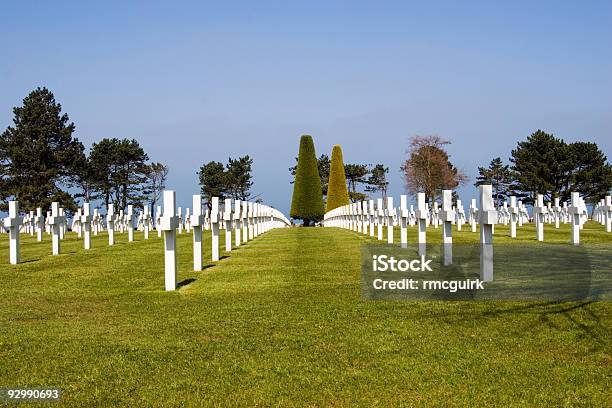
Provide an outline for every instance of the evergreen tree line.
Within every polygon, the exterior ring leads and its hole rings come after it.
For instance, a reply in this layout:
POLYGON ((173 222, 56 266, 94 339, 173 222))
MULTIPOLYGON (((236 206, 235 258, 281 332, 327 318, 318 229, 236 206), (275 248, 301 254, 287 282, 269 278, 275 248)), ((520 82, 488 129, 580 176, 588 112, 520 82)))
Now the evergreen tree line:
MULTIPOLYGON (((253 184, 252 177, 252 171, 253 159, 246 155, 237 159, 229 158, 227 164, 216 161, 211 161, 202 165, 200 169, 197 173, 202 194, 210 209, 213 195, 220 199, 231 198, 237 200, 246 201, 252 198, 250 190, 253 184)), ((255 201, 261 201, 258 197, 255 201)))
MULTIPOLYGON (((370 196, 358 190, 361 189, 366 192, 370 192, 375 194, 380 193, 383 198, 386 198, 389 183, 387 177, 389 168, 381 164, 358 164, 348 163, 344 165, 344 173, 350 201, 355 202, 366 200, 370 196)), ((316 161, 323 196, 327 198, 330 175, 331 162, 328 155, 322 153, 316 161)), ((298 157, 296 160, 296 164, 289 168, 291 175, 295 178, 297 170, 298 157)), ((291 184, 295 183, 292 180, 291 184)))
MULTIPOLYGON (((588 203, 594 204, 611 192, 612 184, 612 167, 596 144, 591 142, 581 142, 568 143, 538 129, 511 151, 510 164, 504 164, 500 158, 493 159, 488 167, 479 167, 475 185, 491 184, 498 207, 512 194, 528 204, 533 204, 537 193, 543 194, 548 201, 558 196, 561 200, 568 200, 572 191, 578 191, 588 203)), ((302 220, 306 226, 323 219, 324 211, 323 195, 327 195, 326 212, 348 203, 349 199, 354 202, 367 198, 365 194, 356 192, 358 183, 367 183, 366 191, 382 191, 384 197, 388 183, 386 179, 387 168, 379 164, 370 169, 368 165, 352 164, 342 165, 342 154, 339 146, 334 146, 331 163, 327 155, 321 155, 317 160, 311 135, 305 135, 301 138, 297 165, 289 169, 295 177, 295 182, 290 216, 302 220)), ((412 194, 423 192, 430 203, 439 199, 442 189, 454 190, 468 181, 467 176, 452 163, 446 148, 451 142, 436 135, 411 137, 406 158, 400 169, 404 174, 407 191, 412 194)), ((458 197, 454 191, 454 201, 458 197)))
POLYGON ((374 166, 353 164, 344 164, 341 146, 333 145, 331 160, 324 154, 317 159, 313 140, 310 135, 302 135, 300 142, 297 164, 289 169, 294 178, 294 186, 290 214, 291 218, 303 220, 304 226, 312 225, 321 220, 326 212, 353 202, 365 200, 368 196, 356 190, 359 183, 366 184, 365 191, 380 192, 385 197, 388 184, 386 177, 389 169, 380 164, 374 166))
POLYGON ((87 155, 83 143, 73 136, 75 126, 48 89, 43 87, 32 91, 23 101, 22 106, 13 108, 13 126, 8 126, 0 136, 0 206, 6 210, 8 200, 19 200, 21 211, 29 211, 39 207, 48 209, 53 201, 58 201, 69 214, 76 211, 79 200, 88 201, 100 200, 105 206, 112 202, 122 209, 129 204, 141 207, 145 204, 155 205, 164 189, 169 167, 159 163, 150 163, 148 155, 135 139, 105 138, 93 144, 87 155))
POLYGON ((500 206, 506 198, 513 195, 529 204, 533 204, 537 193, 543 194, 546 200, 552 201, 556 196, 563 201, 569 200, 572 191, 580 192, 587 203, 594 204, 609 194, 612 187, 612 166, 608 163, 606 155, 600 150, 596 143, 578 141, 580 142, 567 143, 562 139, 538 129, 524 141, 519 142, 516 148, 511 151, 510 164, 505 164, 500 157, 494 158, 487 167, 479 167, 475 185, 492 184, 494 197, 500 206))

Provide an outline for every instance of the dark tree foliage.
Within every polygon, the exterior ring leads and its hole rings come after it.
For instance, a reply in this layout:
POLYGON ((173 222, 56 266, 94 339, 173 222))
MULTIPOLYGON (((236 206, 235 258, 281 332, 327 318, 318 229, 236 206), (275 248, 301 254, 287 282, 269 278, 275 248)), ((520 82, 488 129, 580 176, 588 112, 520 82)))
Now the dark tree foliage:
POLYGON ((493 196, 496 200, 497 206, 501 206, 505 198, 509 196, 510 187, 514 179, 512 172, 509 167, 509 165, 504 165, 500 157, 497 157, 492 160, 487 168, 483 167, 478 167, 479 175, 476 180, 475 186, 486 184, 492 184, 493 196))
POLYGON ((542 193, 548 201, 555 196, 562 195, 570 182, 573 165, 570 150, 564 141, 538 129, 524 141, 518 143, 517 148, 512 151, 510 160, 513 164, 512 169, 515 173, 516 180, 512 187, 513 193, 528 203, 533 203, 537 193, 542 193))
POLYGON ((55 101, 54 95, 44 87, 32 91, 23 101, 23 106, 13 108, 14 117, 12 126, 8 127, 0 136, 0 198, 5 209, 7 200, 14 199, 20 201, 20 208, 25 211, 38 207, 49 208, 52 201, 57 201, 70 212, 76 209, 74 198, 63 188, 68 186, 69 178, 76 172, 75 165, 83 159, 83 145, 73 136, 74 124, 70 122, 67 114, 61 112, 61 105, 55 101))
POLYGON ((368 199, 368 195, 364 193, 360 192, 356 191, 358 192, 349 192, 350 201, 354 203, 363 201, 368 199))
POLYGON ((296 173, 290 215, 293 218, 303 220, 305 226, 311 225, 311 223, 319 221, 323 218, 324 212, 324 206, 322 196, 321 181, 318 169, 313 140, 311 136, 307 135, 301 136, 296 173))
POLYGON ((201 188, 201 192, 207 202, 209 210, 212 208, 212 197, 219 197, 220 200, 226 198, 227 189, 225 169, 224 165, 220 162, 211 161, 201 166, 201 167, 198 173, 199 181, 201 188))
POLYGON ((219 197, 219 199, 229 198, 246 201, 252 198, 250 190, 253 184, 252 177, 252 169, 253 159, 246 155, 237 159, 229 158, 228 162, 225 166, 220 162, 212 161, 205 164, 199 170, 198 175, 202 193, 210 210, 211 206, 212 197, 219 197))
POLYGON ((70 176, 70 186, 77 189, 79 191, 75 194, 75 198, 79 199, 79 198, 89 202, 98 199, 100 196, 94 181, 94 174, 90 159, 83 154, 82 156, 75 160, 74 167, 74 174, 70 176))
POLYGON ((573 159, 573 170, 571 180, 571 186, 565 189, 562 199, 569 199, 569 189, 580 192, 588 203, 595 203, 609 194, 612 187, 612 166, 607 162, 607 158, 595 143, 587 142, 576 142, 568 145, 570 151, 573 159))
POLYGON ((226 190, 231 198, 238 200, 249 200, 251 196, 250 190, 253 184, 251 171, 252 169, 253 160, 248 155, 235 159, 229 158, 226 168, 225 180, 226 186, 226 190))
POLYGON ((146 187, 147 175, 149 169, 147 163, 148 157, 137 141, 133 139, 110 139, 106 138, 97 143, 93 144, 89 158, 92 170, 92 181, 107 206, 111 201, 120 209, 125 208, 129 203, 140 207, 146 199, 147 193, 146 187))
POLYGON ((365 191, 370 192, 376 192, 380 191, 383 199, 386 199, 387 194, 387 190, 389 183, 387 179, 387 176, 389 169, 382 164, 376 164, 370 171, 370 175, 366 182, 365 191))
POLYGON ((364 164, 345 164, 345 176, 348 183, 349 196, 352 202, 358 202, 368 197, 364 194, 359 192, 357 190, 358 185, 367 181, 366 177, 369 173, 368 165, 364 164))
POLYGON ((605 156, 594 143, 584 142, 566 143, 561 139, 539 130, 528 137, 526 141, 519 142, 516 149, 512 150, 511 160, 515 179, 511 187, 515 195, 523 198, 526 203, 533 203, 536 193, 543 194, 548 201, 557 196, 563 200, 568 200, 572 191, 580 192, 587 202, 594 203, 605 196, 612 186, 612 169, 605 156))
POLYGON ((321 182, 322 193, 325 197, 328 193, 329 183, 330 174, 331 170, 331 162, 329 156, 322 154, 319 158, 317 162, 317 166, 321 182))

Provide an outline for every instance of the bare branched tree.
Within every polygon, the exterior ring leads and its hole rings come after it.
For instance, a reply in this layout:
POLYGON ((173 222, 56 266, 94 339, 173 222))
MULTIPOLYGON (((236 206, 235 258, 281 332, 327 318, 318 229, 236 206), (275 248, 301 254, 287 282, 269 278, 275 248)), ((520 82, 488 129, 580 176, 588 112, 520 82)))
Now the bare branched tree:
POLYGON ((415 136, 410 139, 410 145, 407 151, 407 158, 401 168, 404 173, 407 190, 412 194, 419 192, 425 193, 428 202, 433 202, 443 189, 453 189, 467 181, 467 177, 449 161, 449 156, 445 149, 451 142, 436 135, 430 135, 428 136, 415 136))

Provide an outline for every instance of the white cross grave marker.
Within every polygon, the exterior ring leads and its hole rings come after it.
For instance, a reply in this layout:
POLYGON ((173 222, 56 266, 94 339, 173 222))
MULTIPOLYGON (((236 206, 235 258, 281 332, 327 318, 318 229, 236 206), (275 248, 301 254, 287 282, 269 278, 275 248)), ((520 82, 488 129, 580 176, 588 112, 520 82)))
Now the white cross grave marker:
POLYGON ((612 198, 609 194, 605 198, 605 204, 603 208, 604 214, 604 219, 606 230, 606 232, 612 232, 612 198))
POLYGON ((248 202, 246 201, 242 201, 241 221, 242 233, 242 242, 247 244, 249 235, 248 231, 249 227, 248 222, 248 202))
POLYGON ((9 208, 8 217, 4 218, 4 227, 9 230, 9 256, 10 264, 18 264, 20 259, 20 232, 19 230, 22 223, 22 217, 19 216, 19 207, 17 201, 9 201, 9 208))
POLYGON ((493 226, 497 219, 497 213, 493 201, 491 185, 479 185, 480 205, 480 209, 479 213, 480 223, 480 242, 481 246, 480 257, 480 279, 486 282, 493 281, 493 226))
POLYGON ((559 197, 555 197, 554 200, 554 207, 553 209, 554 213, 555 228, 558 229, 560 228, 560 222, 561 212, 560 201, 559 197))
POLYGON ((114 239, 115 219, 114 206, 113 202, 108 204, 107 217, 107 229, 109 242, 109 246, 115 245, 114 244, 114 239))
POLYGON ((212 205, 210 217, 211 226, 212 234, 212 261, 219 261, 219 225, 220 221, 219 212, 219 197, 212 197, 212 205))
POLYGON ((369 235, 374 238, 375 232, 374 234, 375 228, 375 215, 374 200, 369 200, 369 214, 368 212, 369 220, 369 235))
POLYGON ((61 254, 60 253, 61 227, 65 220, 63 215, 61 215, 60 207, 58 202, 53 202, 52 205, 51 215, 48 219, 52 232, 52 254, 55 255, 61 254))
POLYGON ((382 198, 378 198, 380 199, 377 199, 377 239, 382 241, 383 237, 383 233, 384 213, 383 202, 382 198))
POLYGON ((145 205, 143 209, 143 217, 142 215, 143 223, 144 239, 147 240, 149 239, 149 232, 151 221, 151 217, 150 212, 149 205, 145 205))
POLYGON ((233 217, 235 226, 235 246, 237 247, 241 245, 241 200, 235 200, 235 204, 233 217))
POLYGON ((36 210, 36 216, 34 220, 36 226, 37 234, 37 241, 39 242, 43 241, 42 240, 44 225, 44 218, 42 215, 42 210, 39 206, 36 210))
POLYGON ((178 207, 178 233, 181 234, 183 233, 183 220, 182 211, 182 207, 178 207))
POLYGON ((223 218, 225 225, 225 241, 226 251, 229 252, 232 250, 232 198, 226 198, 225 200, 224 207, 223 218))
POLYGON ((61 219, 59 236, 62 241, 64 239, 65 233, 67 226, 67 219, 65 215, 64 208, 60 207, 59 210, 59 214, 61 218, 61 219))
POLYGON ((417 193, 417 207, 416 216, 418 224, 418 254, 423 257, 426 253, 426 230, 427 220, 429 216, 426 205, 425 200, 425 193, 417 193))
POLYGON ((409 215, 407 205, 407 195, 400 195, 400 215, 401 219, 400 224, 400 243, 402 248, 408 248, 407 231, 407 227, 408 219, 409 215))
POLYGON ((439 215, 440 220, 443 223, 442 228, 444 258, 443 263, 446 266, 452 264, 452 221, 454 218, 454 214, 452 210, 452 190, 442 190, 442 210, 439 215))
POLYGON ((510 214, 510 237, 512 238, 516 238, 516 232, 518 213, 517 203, 516 196, 511 196, 510 199, 510 206, 509 210, 510 214))
POLYGON ((83 209, 82 214, 80 218, 80 222, 83 230, 84 238, 84 249, 88 251, 91 247, 91 221, 90 202, 83 202, 83 209))
POLYGON ((536 226, 536 236, 538 241, 544 241, 544 221, 545 223, 544 217, 546 213, 547 215, 547 210, 543 202, 543 194, 537 194, 536 202, 533 209, 536 226))
POLYGON ((461 231, 463 225, 465 221, 465 213, 464 208, 460 199, 457 199, 456 208, 457 212, 456 213, 456 219, 457 231, 461 231))
POLYGON ((393 197, 387 197, 387 206, 386 210, 387 222, 387 238, 388 244, 393 244, 394 238, 393 233, 393 229, 395 210, 393 206, 393 197))
POLYGON ((250 202, 248 204, 248 216, 247 221, 249 225, 248 238, 250 240, 254 239, 255 235, 253 234, 255 233, 254 228, 254 218, 253 220, 254 214, 254 203, 250 202))
POLYGON ((571 241, 572 245, 579 245, 580 241, 580 218, 581 214, 580 203, 580 197, 578 192, 571 192, 571 205, 568 209, 571 219, 572 224, 571 241))
POLYGON ((163 231, 164 239, 165 282, 165 291, 172 291, 176 289, 177 279, 177 257, 176 230, 178 222, 176 215, 176 198, 175 191, 169 190, 163 191, 163 214, 160 218, 160 230, 163 231))
POLYGON ((79 208, 75 217, 74 216, 73 224, 73 228, 76 229, 77 233, 77 237, 80 238, 82 237, 81 218, 82 214, 82 210, 83 209, 79 208))
POLYGON ((185 220, 184 225, 185 223, 185 229, 187 233, 191 232, 191 218, 190 209, 188 206, 186 209, 185 220))
POLYGON ((190 223, 193 229, 193 257, 194 271, 202 271, 202 230, 204 223, 204 216, 202 212, 202 199, 200 194, 193 195, 193 216, 192 214, 190 223))
POLYGON ((476 232, 477 226, 477 222, 476 218, 477 218, 478 209, 476 205, 476 199, 471 199, 469 211, 470 218, 471 230, 472 232, 476 232))
POLYGON ((133 213, 133 205, 128 205, 128 208, 126 218, 128 234, 128 242, 133 242, 134 238, 134 234, 133 213))

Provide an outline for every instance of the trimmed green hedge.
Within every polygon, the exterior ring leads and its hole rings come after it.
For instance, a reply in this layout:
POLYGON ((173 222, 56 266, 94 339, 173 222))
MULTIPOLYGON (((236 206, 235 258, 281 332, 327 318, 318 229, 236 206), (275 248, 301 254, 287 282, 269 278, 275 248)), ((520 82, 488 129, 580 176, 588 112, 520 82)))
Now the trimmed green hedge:
POLYGON ((320 221, 323 217, 324 213, 324 204, 323 204, 321 183, 318 168, 313 139, 310 135, 303 135, 300 140, 298 160, 291 206, 290 217, 297 219, 303 219, 304 225, 308 225, 312 222, 320 221))
POLYGON ((341 206, 349 204, 349 198, 344 167, 342 150, 340 145, 334 145, 332 150, 327 199, 326 211, 330 211, 341 206))

